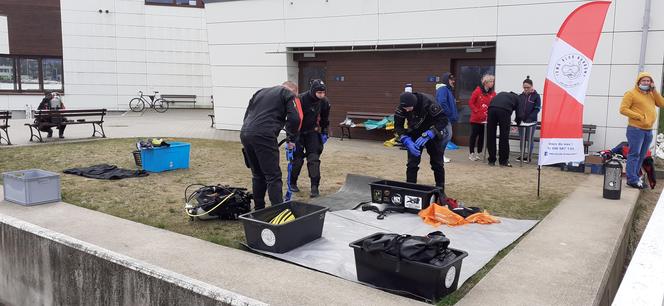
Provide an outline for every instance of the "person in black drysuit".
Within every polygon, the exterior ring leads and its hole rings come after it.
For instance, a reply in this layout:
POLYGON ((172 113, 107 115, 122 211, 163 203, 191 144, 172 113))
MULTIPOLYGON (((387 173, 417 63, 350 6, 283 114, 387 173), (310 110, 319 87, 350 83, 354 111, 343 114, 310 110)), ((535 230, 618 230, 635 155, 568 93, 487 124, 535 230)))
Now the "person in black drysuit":
POLYGON ((320 80, 313 80, 310 87, 310 90, 299 95, 303 112, 302 124, 299 137, 296 144, 291 175, 290 185, 292 192, 300 192, 296 184, 306 156, 308 172, 311 182, 311 190, 310 197, 314 198, 319 196, 319 186, 321 177, 320 172, 320 156, 322 153, 324 145, 328 141, 328 136, 330 105, 326 96, 326 85, 320 80))
MULTIPOLYGON (((512 113, 517 111, 519 103, 519 96, 512 92, 500 92, 492 99, 488 108, 487 129, 487 150, 489 155, 487 163, 491 166, 495 166, 496 158, 496 136, 497 128, 500 127, 499 150, 499 165, 507 167, 513 167, 509 162, 509 137, 512 113)), ((517 124, 520 124, 521 120, 518 116, 515 120, 517 124)))
POLYGON ((399 106, 395 113, 395 129, 397 137, 408 151, 408 158, 406 176, 407 183, 417 183, 417 175, 421 158, 421 153, 422 147, 426 147, 427 151, 430 156, 431 169, 433 170, 436 186, 441 187, 444 191, 445 175, 443 161, 443 148, 442 143, 446 138, 448 119, 444 113, 442 108, 431 95, 415 92, 413 93, 405 92, 401 94, 399 106), (406 119, 408 124, 408 128, 404 128, 406 119))
POLYGON ((271 205, 275 205, 283 202, 282 179, 282 174, 279 164, 279 149, 277 137, 284 126, 287 134, 287 147, 293 149, 299 132, 302 111, 297 95, 297 85, 292 82, 288 81, 281 85, 259 90, 253 95, 248 105, 241 130, 240 137, 244 150, 245 158, 252 171, 252 191, 254 196, 255 210, 265 208, 265 193, 268 193, 271 205))

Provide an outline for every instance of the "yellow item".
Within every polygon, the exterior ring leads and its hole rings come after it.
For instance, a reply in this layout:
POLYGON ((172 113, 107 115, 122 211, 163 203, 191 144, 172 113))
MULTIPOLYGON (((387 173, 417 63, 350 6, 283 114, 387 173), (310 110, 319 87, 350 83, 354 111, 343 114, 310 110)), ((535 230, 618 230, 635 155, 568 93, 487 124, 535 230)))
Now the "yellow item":
POLYGON ((628 117, 628 125, 634 127, 647 130, 652 129, 657 117, 656 107, 664 107, 664 98, 654 88, 645 94, 641 92, 638 86, 638 82, 644 77, 650 77, 651 80, 655 81, 650 74, 646 72, 640 72, 637 78, 634 88, 626 92, 622 100, 620 107, 620 113, 628 117))
POLYGON ((485 210, 485 211, 480 213, 476 213, 467 217, 465 220, 470 223, 487 224, 500 223, 499 219, 493 216, 492 216, 485 210))
POLYGON ((287 208, 287 209, 282 210, 279 214, 272 219, 268 222, 275 225, 279 225, 284 224, 291 221, 295 219, 295 216, 291 210, 287 208))
POLYGON ((394 130, 394 123, 395 122, 391 121, 387 123, 385 129, 386 130, 394 130))
POLYGON ((418 214, 422 218, 424 222, 435 227, 437 227, 443 224, 447 224, 449 226, 457 226, 467 224, 466 220, 462 217, 452 211, 445 206, 442 206, 436 203, 432 203, 430 206, 425 209, 420 211, 418 214))
POLYGON ((388 147, 392 147, 396 145, 396 137, 393 138, 388 140, 387 139, 384 143, 383 142, 384 146, 388 147))

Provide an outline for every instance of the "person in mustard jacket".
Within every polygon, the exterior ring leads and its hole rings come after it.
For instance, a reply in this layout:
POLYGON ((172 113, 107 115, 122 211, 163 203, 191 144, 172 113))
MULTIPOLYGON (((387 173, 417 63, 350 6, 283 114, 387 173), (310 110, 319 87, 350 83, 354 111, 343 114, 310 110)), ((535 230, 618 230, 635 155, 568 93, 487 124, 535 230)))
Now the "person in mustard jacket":
POLYGON ((626 131, 626 135, 630 149, 627 158, 626 172, 627 178, 627 185, 631 187, 641 189, 645 188, 638 174, 640 165, 642 164, 652 140, 652 129, 657 117, 657 112, 656 107, 664 107, 664 98, 656 90, 654 80, 650 74, 646 72, 640 72, 637 78, 634 88, 626 92, 621 103, 620 110, 621 114, 628 117, 628 126, 626 131))

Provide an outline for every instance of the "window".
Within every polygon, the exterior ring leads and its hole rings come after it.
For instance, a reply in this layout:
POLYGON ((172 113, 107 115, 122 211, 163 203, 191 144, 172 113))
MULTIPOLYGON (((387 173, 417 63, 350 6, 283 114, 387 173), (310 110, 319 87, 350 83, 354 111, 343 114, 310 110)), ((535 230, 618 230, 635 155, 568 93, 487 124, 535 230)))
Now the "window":
POLYGON ((0 92, 25 92, 58 91, 62 92, 64 90, 63 73, 63 66, 62 59, 56 58, 23 57, 19 56, 0 55, 0 92))
POLYGON ((39 90, 40 86, 39 82, 40 80, 39 65, 39 61, 36 59, 19 59, 20 82, 20 88, 23 90, 39 90))
POLYGON ((56 90, 61 91, 63 88, 63 77, 62 60, 58 59, 42 59, 43 81, 43 90, 56 90))
POLYGON ((0 90, 16 90, 15 71, 14 60, 11 58, 0 57, 0 90))
POLYGON ((185 7, 197 7, 201 8, 205 6, 204 5, 203 0, 145 0, 145 4, 154 5, 167 5, 185 7))

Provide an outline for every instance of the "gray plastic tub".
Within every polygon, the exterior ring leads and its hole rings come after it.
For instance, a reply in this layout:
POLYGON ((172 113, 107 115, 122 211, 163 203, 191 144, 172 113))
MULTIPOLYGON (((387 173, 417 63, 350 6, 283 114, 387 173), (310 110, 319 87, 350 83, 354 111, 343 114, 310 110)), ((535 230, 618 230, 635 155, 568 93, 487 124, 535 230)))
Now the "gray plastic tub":
POLYGON ((35 205, 61 201, 60 178, 58 174, 38 169, 23 170, 3 173, 4 200, 23 205, 35 205))

